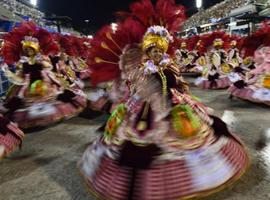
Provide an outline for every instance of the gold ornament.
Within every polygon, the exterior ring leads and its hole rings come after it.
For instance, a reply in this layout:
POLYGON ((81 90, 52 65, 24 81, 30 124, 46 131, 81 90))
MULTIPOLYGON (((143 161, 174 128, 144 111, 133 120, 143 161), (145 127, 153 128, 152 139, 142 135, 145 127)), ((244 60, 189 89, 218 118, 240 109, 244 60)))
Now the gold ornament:
POLYGON ((24 52, 27 48, 31 48, 34 49, 34 50, 36 53, 40 51, 40 47, 38 42, 33 41, 29 41, 25 40, 26 41, 22 41, 22 45, 24 52))
POLYGON ((158 35, 152 34, 151 33, 149 34, 144 37, 142 47, 143 51, 147 51, 148 49, 152 47, 156 47, 163 50, 163 52, 167 52, 169 45, 169 43, 165 38, 158 35))
POLYGON ((201 56, 198 60, 199 65, 202 66, 206 66, 207 62, 206 63, 206 58, 203 56, 201 56))
POLYGON ((263 79, 263 86, 268 89, 270 89, 270 74, 266 75, 265 76, 263 79))
POLYGON ((224 62, 221 66, 221 69, 223 73, 228 73, 232 72, 232 67, 229 65, 225 63, 224 62))
POLYGON ((219 47, 223 46, 224 43, 223 40, 219 39, 216 39, 213 44, 214 47, 219 47))
POLYGON ((187 43, 186 42, 182 42, 181 45, 181 49, 186 49, 187 47, 187 43))
POLYGON ((247 65, 251 64, 252 61, 250 57, 246 57, 243 61, 243 64, 247 66, 247 65))

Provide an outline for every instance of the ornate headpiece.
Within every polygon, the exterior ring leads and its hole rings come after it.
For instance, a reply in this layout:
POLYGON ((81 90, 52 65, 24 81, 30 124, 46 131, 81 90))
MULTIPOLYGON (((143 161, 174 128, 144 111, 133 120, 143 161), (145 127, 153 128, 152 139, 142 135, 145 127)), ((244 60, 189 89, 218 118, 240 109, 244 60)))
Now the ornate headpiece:
POLYGON ((143 42, 142 47, 143 51, 147 51, 148 49, 152 47, 156 47, 161 49, 165 52, 167 52, 169 45, 169 43, 173 41, 173 38, 165 27, 159 26, 153 26, 149 27, 145 34, 143 38, 143 42))
POLYGON ((182 40, 180 44, 180 48, 184 49, 187 48, 188 44, 187 45, 187 40, 182 40))
MULTIPOLYGON (((142 49, 145 50, 150 47, 157 46, 167 52, 169 45, 170 39, 168 32, 164 27, 166 27, 171 33, 175 33, 179 28, 185 19, 185 11, 184 7, 180 5, 176 5, 174 0, 158 0, 155 6, 153 5, 151 0, 140 0, 130 5, 130 12, 126 13, 124 12, 118 13, 122 20, 117 22, 117 30, 113 31, 111 25, 105 26, 97 32, 91 43, 92 48, 90 50, 87 62, 91 69, 91 80, 93 85, 95 85, 102 82, 111 81, 121 76, 121 68, 119 64, 127 49, 136 49, 135 52, 142 49), (163 26, 161 30, 165 30, 158 34, 152 25, 158 25, 163 26), (141 47, 137 47, 139 43, 142 43, 141 47), (168 35, 163 36, 162 32, 168 35), (149 31, 146 30, 150 26, 149 31)), ((142 61, 140 59, 135 59, 134 63, 142 61)), ((131 66, 138 66, 139 62, 137 64, 131 66)))
POLYGON ((5 42, 3 48, 3 57, 6 63, 9 64, 13 64, 13 63, 18 61, 20 58, 22 51, 29 47, 33 48, 36 52, 41 52, 41 54, 48 55, 52 55, 57 54, 59 50, 57 45, 53 38, 51 33, 50 33, 46 30, 36 26, 35 22, 29 21, 31 22, 23 22, 20 26, 15 28, 11 31, 7 33, 3 36, 4 42, 5 42))
POLYGON ((270 45, 270 37, 269 33, 270 31, 270 27, 268 24, 264 23, 263 23, 260 29, 259 29, 254 33, 242 39, 240 46, 239 44, 242 54, 244 54, 244 57, 249 57, 249 56, 253 57, 256 50, 259 48, 270 45))
POLYGON ((216 47, 222 47, 224 43, 223 39, 221 38, 216 38, 213 42, 213 46, 216 47))
POLYGON ((25 36, 23 41, 21 42, 22 44, 23 50, 25 50, 30 47, 30 48, 34 49, 36 53, 40 51, 40 48, 38 39, 31 36, 25 36))

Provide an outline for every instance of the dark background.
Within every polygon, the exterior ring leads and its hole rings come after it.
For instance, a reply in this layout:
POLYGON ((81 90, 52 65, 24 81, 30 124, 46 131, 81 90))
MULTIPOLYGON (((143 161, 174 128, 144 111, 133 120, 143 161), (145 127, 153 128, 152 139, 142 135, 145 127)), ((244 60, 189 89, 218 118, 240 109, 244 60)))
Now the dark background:
MULTIPOLYGON (((93 33, 103 25, 114 21, 114 12, 121 10, 128 11, 129 5, 131 2, 135 2, 135 0, 43 0, 39 2, 38 8, 47 13, 53 13, 57 15, 64 16, 69 16, 72 20, 72 26, 77 30, 85 32, 93 33), (84 21, 88 19, 90 21, 87 23, 84 21)), ((187 11, 187 17, 197 12, 196 7, 196 0, 176 0, 176 4, 181 4, 185 6, 187 11)), ((223 0, 203 0, 203 4, 204 8, 207 8, 223 0)), ((155 0, 151 0, 154 2, 155 4, 155 0)))

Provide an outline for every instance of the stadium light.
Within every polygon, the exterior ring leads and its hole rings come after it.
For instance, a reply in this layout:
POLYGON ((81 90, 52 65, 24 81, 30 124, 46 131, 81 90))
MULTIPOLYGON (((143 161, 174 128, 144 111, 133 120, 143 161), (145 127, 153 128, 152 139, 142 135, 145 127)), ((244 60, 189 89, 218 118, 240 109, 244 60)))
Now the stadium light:
POLYGON ((204 0, 196 0, 196 7, 199 9, 203 8, 202 7, 203 2, 202 1, 204 0))
POLYGON ((118 25, 115 23, 111 23, 111 27, 114 33, 115 32, 116 32, 118 25))
POLYGON ((30 2, 33 6, 37 6, 37 0, 30 0, 30 2))

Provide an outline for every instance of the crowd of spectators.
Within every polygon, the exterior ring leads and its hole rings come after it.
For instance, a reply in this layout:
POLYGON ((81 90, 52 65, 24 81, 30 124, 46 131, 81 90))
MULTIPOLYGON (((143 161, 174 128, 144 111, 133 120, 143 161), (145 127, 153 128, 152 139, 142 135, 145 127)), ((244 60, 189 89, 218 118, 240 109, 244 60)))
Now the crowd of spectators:
POLYGON ((218 20, 223 18, 227 16, 231 11, 232 10, 240 7, 244 5, 249 4, 256 1, 246 0, 226 0, 213 6, 205 10, 201 10, 192 16, 184 23, 183 28, 183 29, 187 29, 193 27, 199 26, 204 24, 211 23, 211 20, 218 20))
MULTIPOLYGON (((12 14, 21 17, 28 17, 39 25, 52 31, 57 31, 57 27, 54 25, 50 25, 53 23, 47 23, 49 22, 44 19, 45 17, 45 13, 41 12, 38 8, 30 4, 28 0, 0 0, 0 6, 3 7, 12 12, 12 14)), ((67 33, 76 34, 78 34, 78 32, 75 32, 72 28, 68 27, 62 27, 62 30, 67 33)))
POLYGON ((41 25, 43 24, 43 19, 45 15, 44 13, 40 11, 29 3, 26 2, 28 1, 24 1, 8 0, 0 0, 0 5, 12 12, 14 14, 21 17, 26 16, 30 17, 30 18, 36 22, 41 25))

